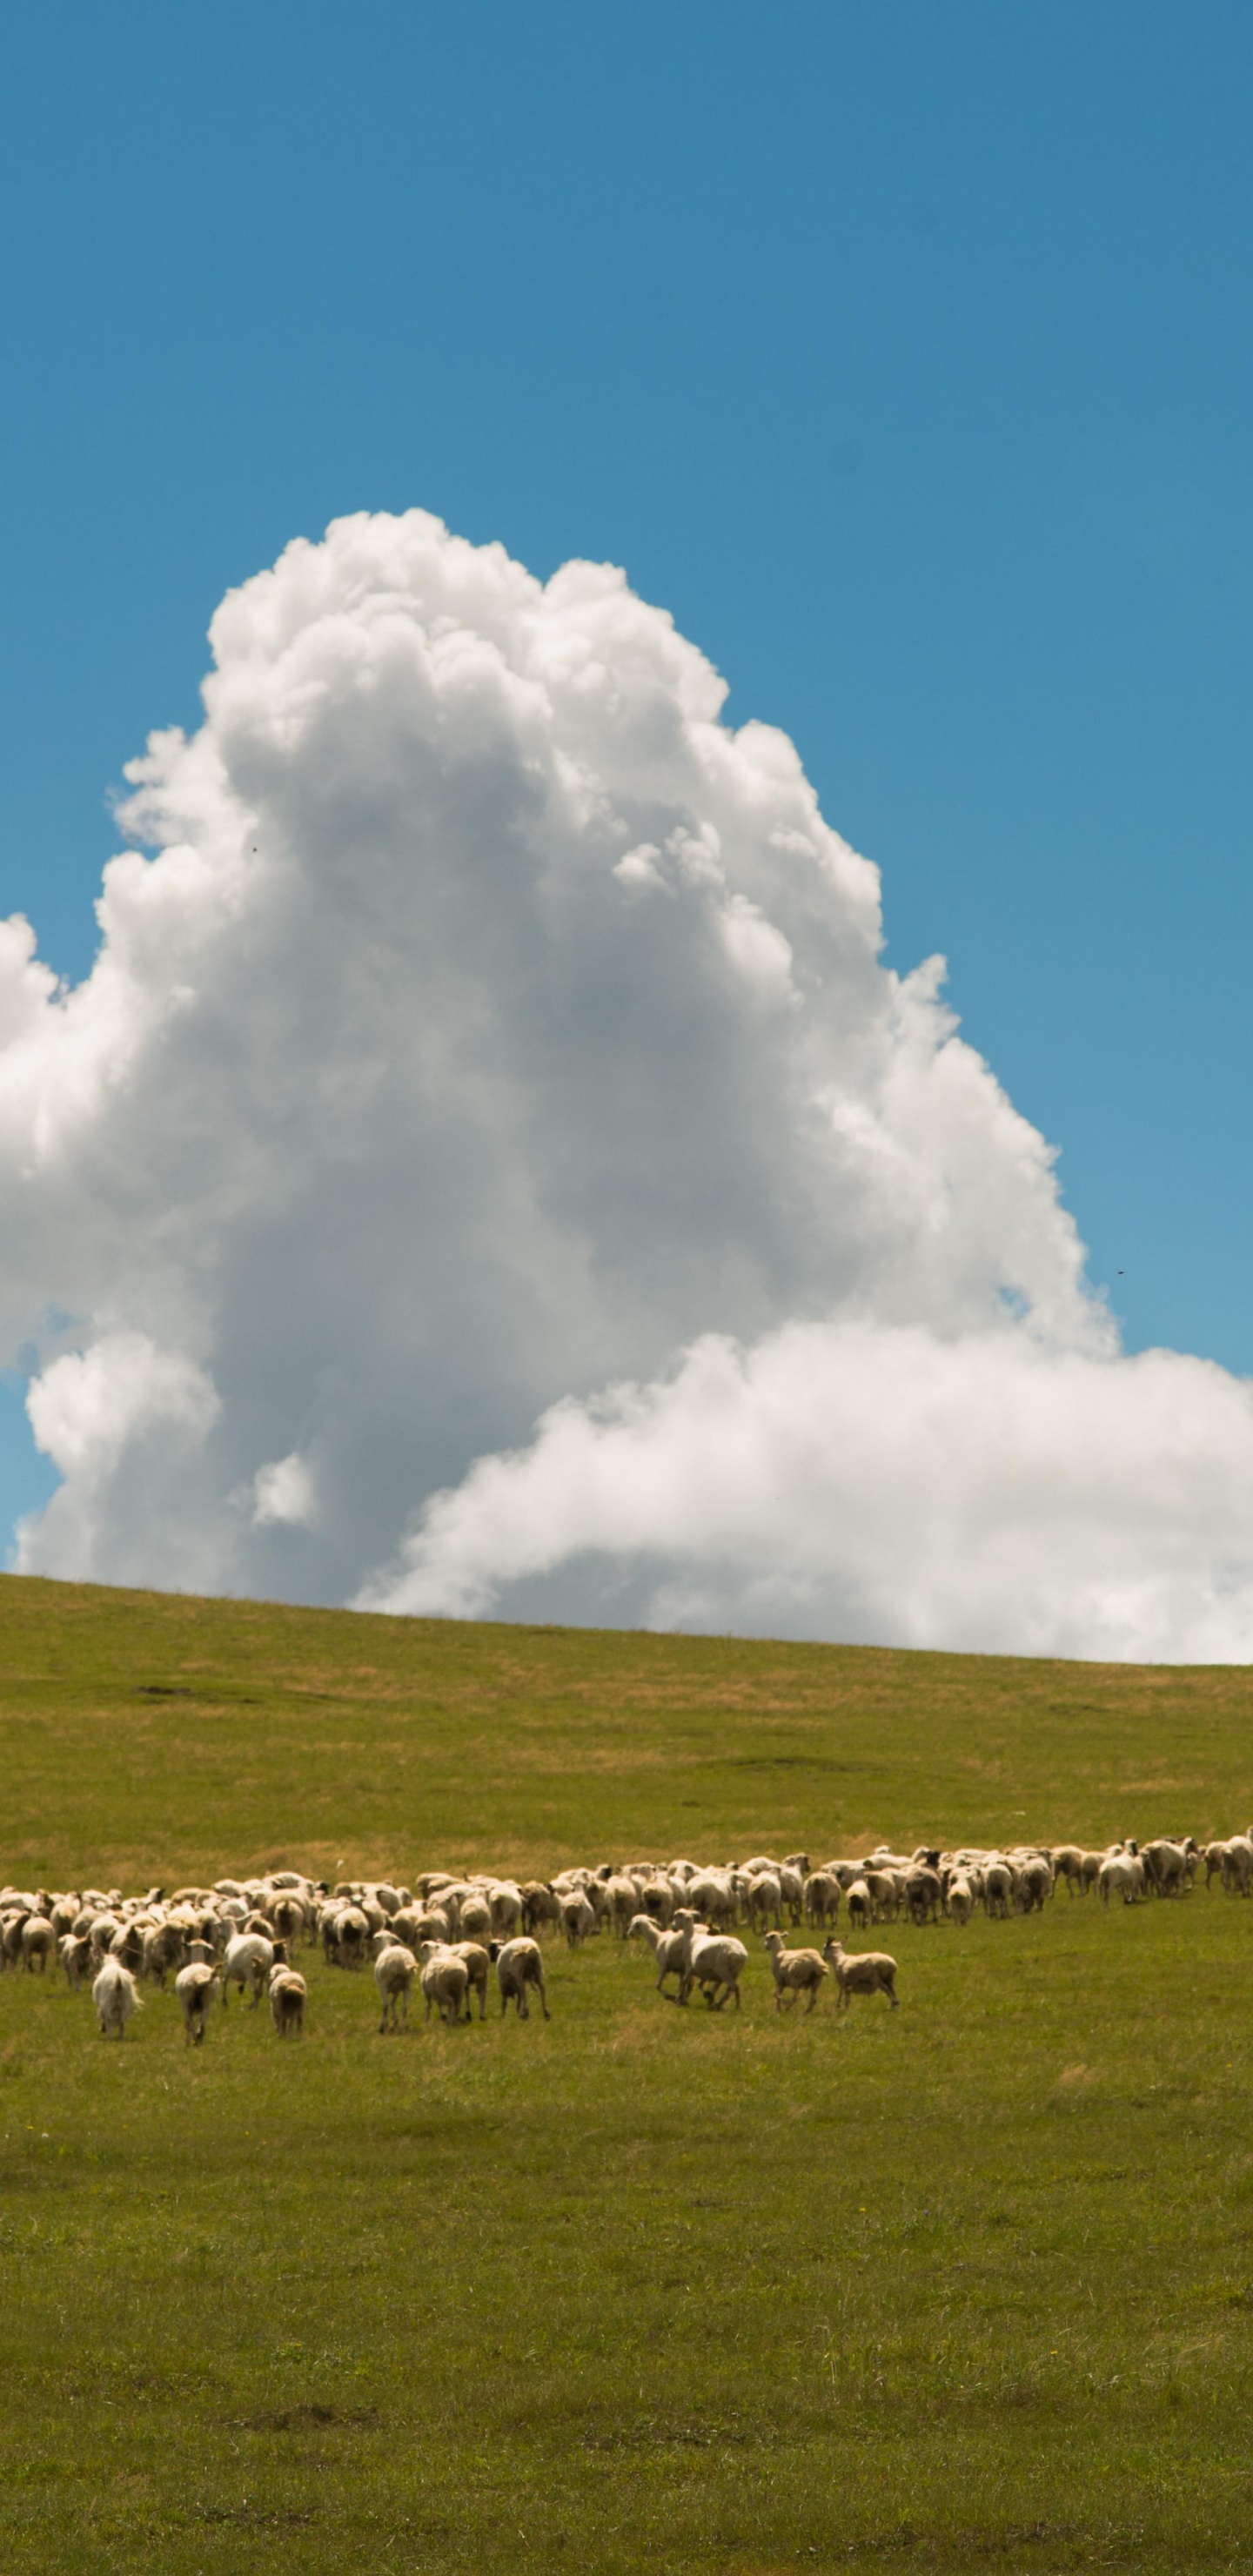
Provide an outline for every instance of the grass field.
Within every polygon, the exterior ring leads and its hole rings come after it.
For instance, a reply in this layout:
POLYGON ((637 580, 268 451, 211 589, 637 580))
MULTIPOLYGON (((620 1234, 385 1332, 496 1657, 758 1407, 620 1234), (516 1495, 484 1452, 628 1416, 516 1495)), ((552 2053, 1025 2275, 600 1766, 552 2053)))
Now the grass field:
MULTIPOLYGON (((739 2018, 659 2002, 647 1958, 601 1939, 574 1960, 550 1953, 551 2019, 377 2037, 373 1982, 311 1965, 307 2038, 282 2049, 262 2014, 216 2014, 203 2051, 184 2050, 173 1997, 152 1996, 122 2048, 97 2039, 87 1998, 16 1973, 0 1979, 0 2568, 200 2576, 248 2571, 581 2569, 765 2576, 776 2568, 1253 2570, 1253 1906, 1205 1894, 1126 1912, 1058 1899, 1043 1919, 890 1931, 903 2003, 779 2023, 757 1942, 739 2018)), ((289 1862, 327 1875, 808 1848, 815 1858, 861 1842, 1229 1832, 1253 1817, 1253 1682, 1243 1671, 1163 1671, 396 1621, 6 1581, 0 1584, 0 1879, 134 1886, 289 1862)))

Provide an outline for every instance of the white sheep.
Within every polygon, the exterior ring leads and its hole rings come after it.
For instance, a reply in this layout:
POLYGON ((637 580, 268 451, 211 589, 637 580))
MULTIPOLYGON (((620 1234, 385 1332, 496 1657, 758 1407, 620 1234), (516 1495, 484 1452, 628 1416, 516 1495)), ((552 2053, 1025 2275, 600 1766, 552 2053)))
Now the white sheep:
POLYGON ((275 1946, 268 1938, 256 1933, 241 1933, 228 1942, 222 1965, 222 2008, 227 2008, 230 1985, 237 1984, 242 1993, 247 1986, 251 1988, 253 2009, 258 2007, 262 1988, 275 1965, 275 1946))
POLYGON ((786 2000, 794 2010, 802 1991, 808 1994, 806 2013, 812 2012, 828 1970, 823 1958, 813 1949, 787 1950, 782 1932, 771 1930, 765 1934, 765 1945, 770 1953, 775 1989, 776 2010, 782 2011, 786 2000))
POLYGON ((101 2035, 106 2037, 111 2034, 122 2040, 128 2020, 141 2005, 134 1975, 118 1960, 107 1956, 99 1970, 92 1985, 92 1999, 101 2035))
POLYGON ((645 1939, 653 1951, 658 1970, 656 1991, 665 1994, 665 1979, 672 1974, 682 1981, 686 1960, 686 1937, 683 1931, 662 1931, 649 1915, 642 1912, 636 1914, 630 1925, 628 1937, 645 1939))
POLYGON ((271 1970, 269 1978, 269 1994, 272 2019, 280 2040, 292 2035, 301 2036, 303 2031, 303 2014, 308 1992, 305 1978, 281 1960, 271 1970))
POLYGON ((194 1962, 183 1967, 175 1977, 175 1993, 181 2007, 187 2044, 201 2044, 204 2038, 207 2012, 214 1988, 221 1976, 220 1965, 194 1962))
POLYGON ((416 1960, 411 1951, 387 1932, 379 1936, 380 1946, 374 1964, 374 1976, 382 2007, 382 2016, 379 2027, 381 2035, 389 2028, 399 2029, 401 2020, 407 2023, 409 1992, 416 1970, 416 1960))
POLYGON ((538 1943, 527 1935, 509 1940, 494 1951, 503 2017, 510 2000, 514 2000, 519 2018, 529 2018, 527 1988, 532 1984, 538 1992, 545 2021, 551 2017, 547 2003, 543 1959, 538 1943))
POLYGON ((699 1983, 709 2005, 720 2010, 730 1994, 740 2009, 739 1978, 749 1958, 744 1943, 728 1935, 712 1933, 697 1923, 693 1908, 677 1909, 673 1928, 684 1935, 684 1966, 679 1998, 680 2003, 688 2002, 693 1985, 699 1983))
POLYGON ((459 2022, 464 2006, 468 2020, 468 1971, 464 1960, 445 1945, 428 1941, 421 1945, 420 1987, 426 2002, 426 2017, 428 2022, 433 2008, 437 2008, 441 2018, 448 2022, 459 2022))
POLYGON ((837 1984, 837 2009, 849 2010, 853 1993, 885 1993, 892 2008, 898 2007, 895 1983, 897 1964, 889 1955, 876 1952, 848 1953, 834 1936, 824 1944, 823 1956, 833 1969, 837 1984))

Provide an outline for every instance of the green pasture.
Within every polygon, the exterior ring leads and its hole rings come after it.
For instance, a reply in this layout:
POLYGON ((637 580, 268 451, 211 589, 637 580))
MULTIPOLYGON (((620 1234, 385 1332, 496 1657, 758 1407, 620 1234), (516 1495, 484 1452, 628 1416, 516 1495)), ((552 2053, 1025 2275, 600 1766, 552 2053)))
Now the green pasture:
MULTIPOLYGON (((311 1988, 305 2040, 280 2047, 263 2012, 216 2012, 204 2050, 185 2050, 172 1996, 151 1995, 121 2047, 96 2037, 88 1998, 18 1972, 0 1977, 0 2568, 79 2576, 230 2576, 282 2570, 493 2576, 503 2568, 755 2576, 786 2568, 1253 2570, 1253 1904, 1204 1895, 1127 1910, 1058 1898, 1043 1918, 877 1934, 899 1960, 901 2004, 780 2020, 756 1941, 739 2016, 659 2001, 648 1957, 601 1938, 575 1959, 549 1949, 551 2018, 378 2037, 374 1983, 302 1957, 311 1988)), ((1164 1671, 386 1620, 9 1581, 0 1582, 0 1880, 140 1886, 288 1862, 331 1875, 807 1848, 814 1859, 869 1842, 1232 1831, 1253 1819, 1253 1688, 1243 1671, 1164 1671)))

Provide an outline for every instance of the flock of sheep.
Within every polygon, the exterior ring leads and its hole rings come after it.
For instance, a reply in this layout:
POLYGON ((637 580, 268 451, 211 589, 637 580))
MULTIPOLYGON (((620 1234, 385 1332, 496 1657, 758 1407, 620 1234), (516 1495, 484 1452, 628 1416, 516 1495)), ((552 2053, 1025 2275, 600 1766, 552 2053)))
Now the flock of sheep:
POLYGON ((61 1892, 0 1889, 0 1968, 43 1972, 58 1958, 72 1990, 89 1986, 101 2034, 120 2038, 140 2000, 139 1983, 173 1980, 188 2044, 201 2043, 214 1994, 226 2008, 233 1988, 257 2005, 265 1993, 279 2038, 301 2033, 309 1988, 292 1957, 302 1944, 320 1950, 328 1965, 358 1971, 371 1960, 381 2008, 380 2032, 402 2026, 415 1978, 427 2008, 449 2022, 485 2016, 493 1966, 502 2009, 527 2018, 532 1992, 549 2019, 541 1939, 551 1935, 574 1949, 602 1931, 645 1943, 655 1957, 657 1991, 684 2005, 698 1988, 713 2009, 740 2002, 740 1979, 750 1956, 738 1930, 761 1935, 769 1959, 777 2009, 813 2008, 829 1975, 839 2010, 857 1994, 883 1993, 895 2009, 897 1964, 885 1951, 846 1949, 836 1935, 841 1913, 856 1934, 898 1919, 966 1925, 980 1905, 991 1919, 1043 1909, 1064 1879, 1070 1897, 1095 1891, 1105 1903, 1183 1897, 1200 1871, 1235 1895, 1253 1893, 1253 1828, 1202 1848, 1191 1836, 1087 1851, 1076 1845, 948 1852, 923 1846, 907 1857, 882 1847, 865 1858, 831 1860, 813 1869, 806 1853, 706 1867, 687 1860, 569 1869, 546 1881, 424 1872, 411 1888, 387 1882, 320 1884, 291 1870, 125 1899, 119 1889, 61 1892), (821 1948, 789 1946, 784 1932, 807 1925, 825 1936, 821 1948))

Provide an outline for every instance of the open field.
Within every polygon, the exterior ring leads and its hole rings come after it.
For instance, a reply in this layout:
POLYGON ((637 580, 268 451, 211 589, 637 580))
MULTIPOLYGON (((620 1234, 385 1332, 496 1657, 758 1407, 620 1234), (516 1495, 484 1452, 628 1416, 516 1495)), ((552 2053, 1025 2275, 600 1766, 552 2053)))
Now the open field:
MULTIPOLYGON (((738 2018, 659 2002, 648 1957, 601 1938, 574 1959, 549 1949, 552 2020, 377 2035, 374 1984, 300 1956, 312 1989, 306 2040, 280 2048, 264 2014, 216 2013, 203 2051, 184 2050, 173 1996, 152 1995, 121 2048, 97 2039, 87 1997, 17 1973, 0 1978, 0 2562, 7 2570, 212 2576, 238 2571, 559 2568, 764 2576, 775 2569, 1253 2568, 1253 1905, 1215 1895, 1106 1911, 1060 1894, 1042 1918, 875 1934, 900 1960, 902 2006, 779 2022, 757 1941, 738 2018)), ((808 1848, 815 1857, 868 1842, 1229 1832, 1253 1819, 1253 1683, 1244 1671, 1171 1672, 378 1620, 7 1581, 0 1585, 0 1879, 135 1885, 292 1862, 329 1876, 808 1848)))

